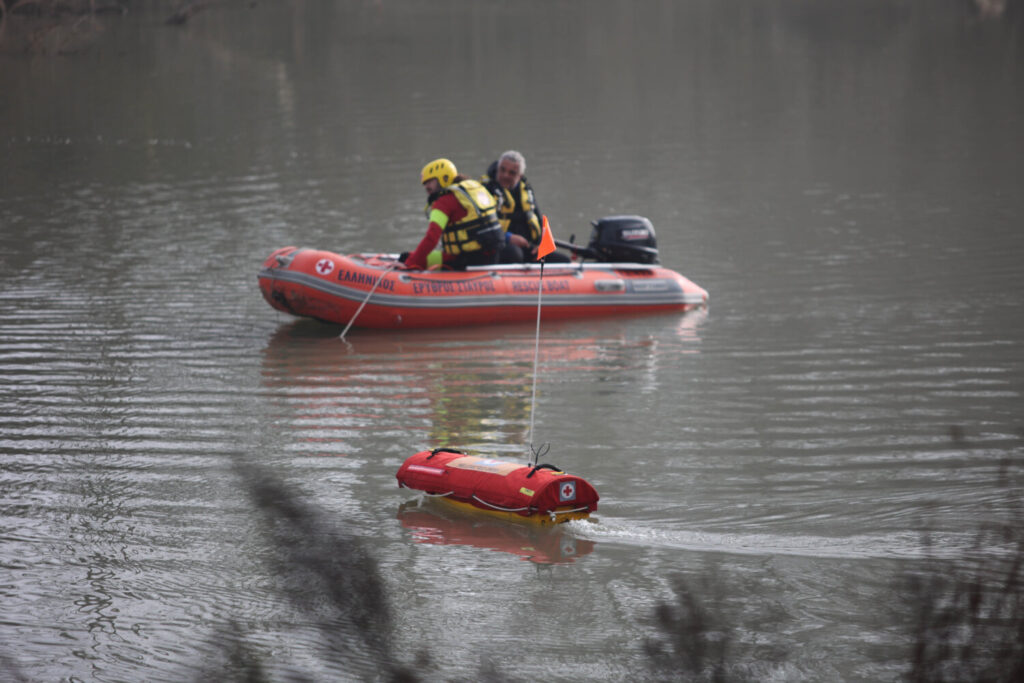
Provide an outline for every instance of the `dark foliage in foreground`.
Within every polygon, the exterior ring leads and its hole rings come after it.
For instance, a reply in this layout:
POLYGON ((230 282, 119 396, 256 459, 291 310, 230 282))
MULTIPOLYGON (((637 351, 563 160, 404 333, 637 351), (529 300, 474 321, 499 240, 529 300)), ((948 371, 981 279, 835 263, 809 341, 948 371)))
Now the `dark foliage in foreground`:
POLYGON ((670 581, 674 599, 657 605, 654 612, 653 634, 643 642, 651 680, 708 683, 759 681, 777 675, 790 654, 779 638, 772 642, 760 638, 756 643, 742 637, 742 632, 781 633, 792 617, 780 603, 775 603, 770 597, 772 590, 763 577, 739 577, 723 572, 715 562, 710 562, 693 577, 673 576, 670 581), (763 600, 752 602, 744 596, 765 595, 763 600))
MULTIPOLYGON (((268 565, 284 596, 315 628, 319 636, 323 661, 333 671, 366 679, 412 681, 416 678, 405 668, 397 664, 391 645, 393 625, 389 603, 377 563, 360 540, 328 522, 320 511, 303 503, 299 494, 268 474, 250 465, 237 468, 254 506, 262 515, 264 532, 269 550, 268 565)), ((235 651, 229 654, 227 668, 248 681, 264 680, 262 670, 255 666, 240 637, 234 639, 235 651)))
POLYGON ((714 574, 709 574, 693 585, 678 576, 673 578, 672 585, 676 600, 675 604, 663 603, 656 606, 655 617, 659 635, 648 640, 644 647, 657 677, 667 680, 683 678, 687 680, 725 683, 731 654, 732 630, 723 620, 721 584, 713 579, 714 574), (709 607, 697 596, 712 596, 712 603, 709 607))
MULTIPOLYGON (((344 533, 321 513, 302 503, 300 496, 266 474, 245 465, 239 469, 255 506, 262 514, 271 555, 269 568, 279 580, 283 594, 320 630, 323 660, 330 670, 396 681, 417 680, 409 667, 397 664, 390 644, 392 625, 386 591, 375 560, 357 539, 344 533)), ((909 682, 1024 681, 1024 515, 1018 499, 1012 518, 979 531, 973 551, 955 559, 932 559, 924 569, 911 575, 905 592, 913 618, 910 634, 911 646, 909 682), (993 559, 993 547, 1005 550, 993 559)), ((750 628, 751 615, 739 616, 728 604, 729 594, 744 595, 764 590, 734 590, 714 565, 694 578, 672 577, 673 601, 656 606, 653 634, 644 644, 653 679, 715 682, 758 680, 756 672, 786 661, 784 647, 760 648, 754 654, 736 639, 737 628, 750 628)), ((255 682, 268 680, 239 633, 220 673, 234 680, 255 682)), ((787 616, 770 608, 755 619, 760 627, 782 623, 787 616)), ((510 680, 495 669, 481 665, 480 680, 510 680)), ((432 670, 431 658, 426 652, 419 655, 415 670, 432 670)), ((312 680, 298 675, 291 680, 312 680)))
POLYGON ((994 683, 1024 681, 1024 517, 1019 489, 1010 484, 1005 463, 1002 478, 1010 497, 1010 518, 994 523, 979 531, 972 551, 955 560, 941 560, 935 557, 932 544, 926 539, 930 560, 925 571, 908 576, 906 594, 913 614, 911 666, 907 679, 913 683, 947 683, 984 681, 994 683), (1003 554, 993 556, 993 549, 1001 549, 1003 554))
MULTIPOLYGON (((302 495, 255 466, 241 464, 236 468, 262 521, 268 569, 288 601, 318 635, 321 668, 334 680, 417 681, 414 670, 433 679, 443 678, 428 652, 420 652, 412 664, 399 663, 392 645, 393 624, 388 596, 376 560, 362 543, 324 513, 304 503, 302 495)), ((909 634, 911 649, 906 679, 912 683, 1013 682, 1024 680, 1024 501, 1004 471, 1004 486, 1010 496, 1011 518, 988 525, 978 533, 974 549, 957 558, 939 558, 935 552, 925 566, 908 577, 903 591, 913 616, 909 634)), ((766 592, 727 586, 719 569, 711 565, 695 578, 672 577, 674 600, 656 607, 653 633, 645 644, 652 679, 718 683, 764 679, 757 674, 786 660, 785 648, 758 646, 756 651, 746 649, 736 634, 752 627, 763 632, 785 621, 786 615, 770 608, 759 615, 738 616, 728 596, 766 592)), ((317 676, 276 663, 277 676, 267 672, 260 649, 249 644, 244 628, 232 622, 213 635, 210 646, 218 655, 199 670, 193 680, 259 683, 281 680, 298 683, 322 680, 317 676)), ((0 652, 0 680, 25 681, 15 659, 0 652)), ((493 682, 512 680, 484 661, 474 680, 493 682)))

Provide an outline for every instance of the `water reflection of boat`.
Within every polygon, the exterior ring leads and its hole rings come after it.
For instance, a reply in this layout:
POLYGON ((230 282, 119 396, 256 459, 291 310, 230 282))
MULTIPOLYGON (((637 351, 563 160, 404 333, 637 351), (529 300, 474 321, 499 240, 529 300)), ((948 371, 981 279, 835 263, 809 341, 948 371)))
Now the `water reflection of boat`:
MULTIPOLYGON (((521 442, 529 418, 534 338, 532 326, 508 326, 500 337, 485 328, 467 328, 454 337, 449 331, 417 330, 399 336, 367 329, 346 342, 338 341, 338 328, 308 321, 296 321, 277 329, 264 353, 262 384, 288 405, 294 427, 293 446, 324 454, 333 443, 337 451, 348 452, 350 440, 372 431, 418 432, 417 442, 430 445, 521 442)), ((567 340, 554 338, 541 340, 540 363, 552 367, 550 374, 586 370, 598 360, 597 340, 567 340)))
POLYGON ((438 499, 419 499, 406 502, 399 506, 397 517, 404 528, 408 529, 417 543, 466 546, 509 553, 538 564, 560 564, 571 563, 578 557, 592 553, 595 541, 576 538, 560 528, 545 528, 522 524, 514 524, 462 512, 438 499))
MULTIPOLYGON (((541 270, 536 264, 476 268, 465 271, 398 271, 394 255, 353 254, 345 256, 326 251, 285 247, 270 254, 257 276, 263 297, 273 308, 294 315, 339 324, 354 322, 356 327, 390 329, 460 326, 529 321, 536 319, 541 270)), ((543 271, 543 316, 545 320, 589 318, 605 316, 691 310, 706 305, 708 293, 679 273, 655 264, 617 263, 549 264, 543 271)))
MULTIPOLYGON (((280 326, 269 336, 261 367, 261 385, 270 392, 286 450, 325 455, 344 455, 360 450, 357 444, 381 433, 400 433, 426 448, 452 444, 465 445, 522 443, 529 422, 535 336, 534 323, 503 326, 500 336, 493 328, 463 328, 455 335, 449 330, 411 330, 398 335, 390 331, 361 330, 341 341, 337 338, 342 327, 296 319, 280 326)), ((657 390, 664 367, 678 362, 679 354, 700 353, 700 326, 707 313, 704 309, 680 315, 672 314, 639 318, 626 325, 617 319, 548 323, 538 345, 542 384, 569 381, 573 376, 611 372, 628 376, 645 390, 657 390)))

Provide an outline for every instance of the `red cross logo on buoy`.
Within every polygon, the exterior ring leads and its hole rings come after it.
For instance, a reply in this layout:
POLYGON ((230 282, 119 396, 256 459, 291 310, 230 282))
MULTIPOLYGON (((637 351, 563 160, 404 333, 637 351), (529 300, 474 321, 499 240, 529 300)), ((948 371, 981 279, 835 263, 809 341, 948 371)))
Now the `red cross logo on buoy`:
POLYGON ((568 481, 562 483, 559 492, 559 502, 563 502, 574 501, 576 497, 576 481, 568 481))
POLYGON ((323 258, 316 263, 315 267, 318 273, 322 275, 329 275, 333 271, 334 267, 333 261, 327 258, 323 258))

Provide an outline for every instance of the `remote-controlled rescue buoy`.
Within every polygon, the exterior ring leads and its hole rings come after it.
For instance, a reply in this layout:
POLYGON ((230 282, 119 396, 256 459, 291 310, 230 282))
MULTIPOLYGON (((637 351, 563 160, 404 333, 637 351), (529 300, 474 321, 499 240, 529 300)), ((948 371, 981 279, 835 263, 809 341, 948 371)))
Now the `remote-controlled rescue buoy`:
POLYGON ((453 449, 439 448, 410 455, 396 474, 399 486, 417 490, 450 503, 514 520, 548 524, 556 524, 587 517, 596 510, 599 497, 595 489, 584 479, 561 471, 551 464, 525 465, 508 461, 469 455, 453 449))

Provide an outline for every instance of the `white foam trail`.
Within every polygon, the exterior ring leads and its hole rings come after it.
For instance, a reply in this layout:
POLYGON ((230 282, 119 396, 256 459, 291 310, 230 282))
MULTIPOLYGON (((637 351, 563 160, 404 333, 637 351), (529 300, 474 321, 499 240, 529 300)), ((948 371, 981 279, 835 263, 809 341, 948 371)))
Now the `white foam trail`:
MULTIPOLYGON (((567 530, 578 537, 597 542, 620 543, 625 545, 707 552, 717 552, 748 555, 787 555, 818 558, 866 559, 871 558, 894 559, 955 558, 970 550, 976 538, 969 534, 947 534, 940 538, 932 538, 932 547, 926 548, 919 533, 911 531, 882 535, 858 535, 842 537, 802 536, 790 536, 767 534, 734 534, 675 529, 660 529, 648 526, 633 524, 624 519, 602 517, 597 520, 580 520, 567 523, 567 530)), ((998 548, 988 551, 998 553, 998 548)))

